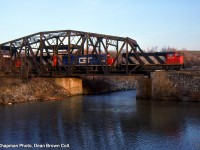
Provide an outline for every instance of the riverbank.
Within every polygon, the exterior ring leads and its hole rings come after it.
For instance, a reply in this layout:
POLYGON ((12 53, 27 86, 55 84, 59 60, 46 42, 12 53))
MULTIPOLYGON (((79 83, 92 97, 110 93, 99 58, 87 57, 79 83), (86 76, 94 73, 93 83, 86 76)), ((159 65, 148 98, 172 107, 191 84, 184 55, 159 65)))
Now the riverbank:
POLYGON ((83 77, 82 79, 78 78, 42 78, 42 77, 26 79, 6 77, 0 77, 0 84, 1 82, 0 89, 1 90, 0 97, 0 104, 10 104, 24 102, 38 101, 53 100, 61 100, 71 96, 83 94, 98 94, 126 90, 135 89, 136 85, 136 81, 137 77, 125 76, 127 77, 121 76, 89 76, 87 77, 83 77))
POLYGON ((84 76, 80 78, 44 78, 42 77, 26 79, 7 77, 0 77, 0 104, 10 104, 24 102, 54 100, 60 100, 65 99, 71 96, 78 95, 100 94, 105 93, 135 89, 137 84, 137 99, 155 100, 159 100, 192 101, 200 101, 200 71, 159 71, 151 73, 151 78, 146 78, 143 76, 84 76))
POLYGON ((8 78, 2 77, 4 78, 0 78, 1 85, 0 86, 1 93, 0 94, 0 103, 2 104, 17 103, 22 102, 26 102, 40 100, 52 100, 61 99, 69 96, 71 95, 64 90, 64 89, 59 86, 54 82, 50 79, 46 78, 34 78, 26 80, 25 80, 18 78, 8 78))

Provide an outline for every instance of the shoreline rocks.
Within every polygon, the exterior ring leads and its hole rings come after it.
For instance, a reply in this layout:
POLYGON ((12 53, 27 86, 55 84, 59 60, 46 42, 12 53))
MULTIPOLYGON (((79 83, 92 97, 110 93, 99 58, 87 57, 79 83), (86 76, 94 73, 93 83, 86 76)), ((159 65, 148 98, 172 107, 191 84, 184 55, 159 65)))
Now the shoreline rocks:
POLYGON ((56 84, 50 79, 44 78, 33 78, 29 80, 26 81, 18 78, 0 78, 0 82, 2 83, 0 86, 1 93, 0 94, 0 104, 16 103, 23 102, 33 101, 44 100, 55 100, 65 98, 71 95, 65 91, 65 90, 56 84))

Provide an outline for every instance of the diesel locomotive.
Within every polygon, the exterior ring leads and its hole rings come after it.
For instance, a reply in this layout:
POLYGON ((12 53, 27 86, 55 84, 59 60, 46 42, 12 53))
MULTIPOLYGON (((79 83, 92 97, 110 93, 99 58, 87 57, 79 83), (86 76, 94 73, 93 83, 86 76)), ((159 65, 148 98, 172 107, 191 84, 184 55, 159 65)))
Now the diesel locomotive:
MULTIPOLYGON (((70 63, 72 66, 76 59, 76 61, 75 65, 77 69, 83 69, 87 66, 91 69, 100 70, 102 66, 110 68, 112 65, 120 70, 124 70, 127 65, 129 69, 141 70, 137 57, 134 53, 128 53, 130 54, 123 53, 118 64, 116 62, 112 56, 108 54, 101 54, 97 55, 93 54, 76 56, 71 54, 69 59, 68 55, 63 55, 62 58, 62 64, 66 66, 70 63)), ((184 56, 179 52, 156 52, 154 53, 138 53, 138 54, 140 58, 148 69, 153 71, 154 70, 179 70, 184 67, 184 56)), ((56 58, 53 62, 54 66, 55 66, 57 61, 56 58)))
POLYGON ((123 60, 121 65, 120 63, 120 67, 123 69, 125 69, 128 65, 129 70, 132 69, 137 70, 141 70, 141 66, 139 64, 137 57, 141 57, 140 58, 144 64, 150 71, 159 70, 179 70, 183 68, 184 68, 184 56, 179 52, 156 52, 152 53, 138 53, 138 55, 137 55, 134 53, 127 54, 125 53, 122 54, 123 60))

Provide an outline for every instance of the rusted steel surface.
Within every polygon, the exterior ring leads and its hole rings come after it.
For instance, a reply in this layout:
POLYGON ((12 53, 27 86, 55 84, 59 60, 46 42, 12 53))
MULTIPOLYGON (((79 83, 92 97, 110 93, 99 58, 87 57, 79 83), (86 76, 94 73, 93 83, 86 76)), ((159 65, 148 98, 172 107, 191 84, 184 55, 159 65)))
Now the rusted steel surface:
POLYGON ((11 73, 16 71, 19 75, 34 76, 69 76, 87 74, 85 75, 100 74, 107 75, 118 74, 122 74, 133 75, 136 73, 140 73, 149 74, 149 70, 144 64, 138 54, 143 52, 136 41, 130 38, 100 34, 79 31, 69 30, 61 30, 59 31, 51 31, 41 32, 30 35, 10 41, 0 44, 0 55, 9 58, 9 65, 6 65, 9 69, 11 73), (122 60, 128 58, 121 55, 125 53, 128 57, 128 54, 134 53, 139 63, 135 68, 129 69, 128 60, 122 60), (106 57, 108 56, 113 58, 113 62, 111 66, 104 62, 104 54, 106 57), (89 62, 91 58, 89 57, 94 57, 99 63, 98 65, 94 65, 89 62), (125 62, 125 69, 120 67, 123 62, 125 62), (81 64, 81 61, 84 62, 85 66, 81 64), (18 66, 15 65, 18 60, 18 66), (64 58, 68 60, 64 62, 64 58))

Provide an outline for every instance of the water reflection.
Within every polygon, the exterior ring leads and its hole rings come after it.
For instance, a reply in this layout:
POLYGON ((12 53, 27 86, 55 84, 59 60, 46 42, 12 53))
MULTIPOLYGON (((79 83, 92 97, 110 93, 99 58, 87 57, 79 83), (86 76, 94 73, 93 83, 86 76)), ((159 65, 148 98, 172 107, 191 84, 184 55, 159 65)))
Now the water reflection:
POLYGON ((87 96, 76 96, 63 101, 40 102, 21 104, 10 106, 1 106, 0 109, 0 141, 4 144, 21 143, 40 144, 44 144, 48 143, 53 144, 69 143, 71 149, 188 149, 200 149, 199 140, 200 142, 200 103, 172 102, 161 102, 139 101, 135 101, 135 91, 127 91, 101 95, 87 96))

